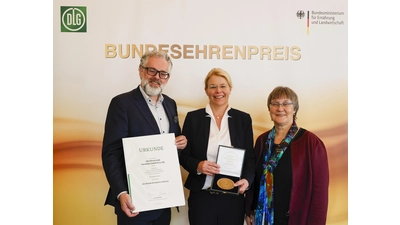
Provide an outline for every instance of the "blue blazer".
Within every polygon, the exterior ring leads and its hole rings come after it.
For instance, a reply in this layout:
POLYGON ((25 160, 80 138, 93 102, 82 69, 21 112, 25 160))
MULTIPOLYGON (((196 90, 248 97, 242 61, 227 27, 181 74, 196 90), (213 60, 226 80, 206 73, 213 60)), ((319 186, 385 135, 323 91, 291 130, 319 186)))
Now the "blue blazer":
MULTIPOLYGON (((123 150, 122 138, 149 135, 160 134, 159 128, 138 86, 138 87, 129 92, 118 95, 111 100, 106 117, 102 151, 102 162, 106 177, 110 186, 106 199, 105 204, 111 205, 115 207, 116 213, 121 213, 120 203, 116 197, 123 191, 128 191, 127 178, 123 150)), ((181 134, 181 130, 178 119, 177 106, 175 101, 163 93, 164 100, 162 104, 164 108, 170 124, 169 133, 174 133, 176 137, 181 134)), ((142 212, 137 216, 153 218, 160 214, 161 210, 150 211, 142 212)))
MULTIPOLYGON (((182 132, 186 137, 188 141, 186 148, 180 152, 179 158, 181 166, 189 172, 189 174, 184 185, 189 191, 200 192, 205 182, 206 176, 203 174, 197 175, 197 167, 200 162, 207 159, 207 151, 210 128, 210 123, 211 119, 206 112, 204 108, 193 111, 188 112, 183 125, 182 132)), ((228 123, 232 147, 246 149, 242 173, 242 177, 248 180, 250 186, 254 180, 255 166, 255 158, 253 147, 253 137, 252 120, 249 114, 232 108, 228 112, 228 123)))

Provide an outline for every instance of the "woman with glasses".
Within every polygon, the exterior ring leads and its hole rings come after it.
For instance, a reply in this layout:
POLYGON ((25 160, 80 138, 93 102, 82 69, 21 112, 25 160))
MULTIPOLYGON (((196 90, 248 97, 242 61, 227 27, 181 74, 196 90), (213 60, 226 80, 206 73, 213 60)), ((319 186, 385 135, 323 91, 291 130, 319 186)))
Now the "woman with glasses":
POLYGON ((186 136, 188 141, 186 148, 181 152, 179 157, 181 166, 190 173, 189 174, 184 185, 190 192, 188 199, 188 216, 190 225, 243 225, 244 221, 244 193, 254 179, 254 161, 252 120, 249 114, 233 108, 229 104, 229 99, 232 88, 232 83, 230 75, 225 71, 219 68, 214 68, 207 75, 204 82, 204 89, 209 101, 205 108, 198 109, 187 113, 182 130, 182 134, 186 136), (235 165, 243 165, 241 175, 230 177, 223 177, 224 167, 220 167, 223 163, 216 164, 216 161, 220 145, 232 147, 239 149, 244 155, 242 160, 227 157, 228 164, 235 165))
POLYGON ((268 98, 268 106, 270 117, 274 124, 272 129, 260 135, 257 139, 255 144, 256 166, 255 179, 246 197, 246 225, 325 225, 326 221, 328 202, 328 190, 329 176, 327 152, 323 142, 313 133, 297 125, 296 118, 299 108, 299 103, 297 95, 293 90, 287 87, 277 86, 270 94, 268 98))

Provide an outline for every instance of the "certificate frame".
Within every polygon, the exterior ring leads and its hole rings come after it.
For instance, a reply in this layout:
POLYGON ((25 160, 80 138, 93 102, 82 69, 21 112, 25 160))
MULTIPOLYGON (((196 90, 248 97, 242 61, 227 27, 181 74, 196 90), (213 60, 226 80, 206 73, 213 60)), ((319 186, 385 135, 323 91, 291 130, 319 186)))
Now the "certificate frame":
POLYGON ((140 212, 185 205, 185 200, 181 173, 177 149, 175 143, 175 137, 173 133, 162 134, 122 138, 126 169, 129 195, 135 208, 132 212, 140 212))
POLYGON ((239 187, 234 187, 234 183, 241 179, 245 153, 245 149, 232 147, 232 146, 219 145, 218 150, 216 162, 220 167, 220 173, 213 176, 212 184, 211 185, 210 190, 230 194, 234 194, 239 195, 239 187))

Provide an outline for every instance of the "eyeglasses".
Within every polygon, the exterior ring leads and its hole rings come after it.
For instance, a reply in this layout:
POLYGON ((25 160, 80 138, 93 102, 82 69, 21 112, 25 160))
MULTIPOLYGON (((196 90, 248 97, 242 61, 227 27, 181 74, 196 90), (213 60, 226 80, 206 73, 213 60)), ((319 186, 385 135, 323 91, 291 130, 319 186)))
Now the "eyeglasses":
MULTIPOLYGON (((212 84, 208 86, 210 87, 208 88, 212 89, 216 89, 218 86, 219 85, 212 84)), ((225 89, 229 86, 225 85, 220 85, 219 88, 221 89, 225 89)))
POLYGON ((158 73, 160 78, 162 79, 166 79, 168 78, 170 74, 169 73, 164 71, 160 71, 154 68, 150 67, 143 67, 143 66, 141 67, 147 70, 147 74, 153 76, 154 76, 158 73))
POLYGON ((274 108, 279 108, 281 105, 283 108, 287 108, 289 105, 293 105, 293 103, 291 102, 283 102, 282 104, 277 102, 272 102, 274 103, 270 103, 270 106, 274 108))

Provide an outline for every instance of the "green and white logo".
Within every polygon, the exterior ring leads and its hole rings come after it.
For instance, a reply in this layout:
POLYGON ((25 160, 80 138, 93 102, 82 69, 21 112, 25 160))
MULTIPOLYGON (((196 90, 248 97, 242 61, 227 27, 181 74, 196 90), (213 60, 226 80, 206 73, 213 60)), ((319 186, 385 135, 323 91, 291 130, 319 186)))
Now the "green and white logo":
POLYGON ((60 12, 61 18, 61 32, 86 32, 87 28, 86 11, 86 7, 82 6, 61 6, 61 14, 60 12))

